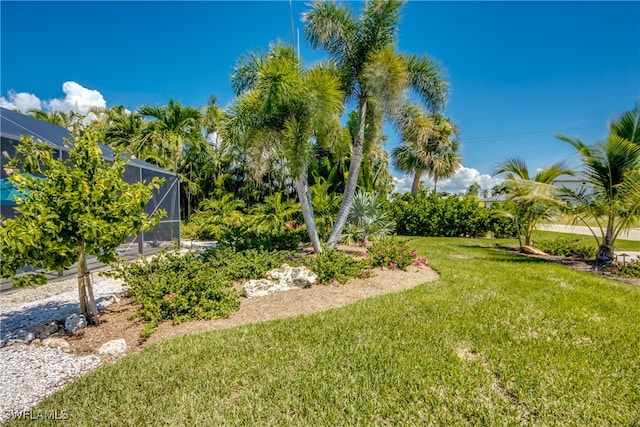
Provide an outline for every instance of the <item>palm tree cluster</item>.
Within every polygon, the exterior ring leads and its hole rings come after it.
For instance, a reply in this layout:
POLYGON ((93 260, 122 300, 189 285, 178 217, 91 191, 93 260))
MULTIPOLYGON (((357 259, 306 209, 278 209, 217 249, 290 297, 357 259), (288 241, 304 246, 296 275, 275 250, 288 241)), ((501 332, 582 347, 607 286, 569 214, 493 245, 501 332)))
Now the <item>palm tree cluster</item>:
MULTIPOLYGON (((167 105, 144 105, 133 113, 118 105, 103 111, 92 111, 93 127, 103 135, 104 142, 123 152, 178 173, 181 182, 182 218, 188 220, 195 210, 195 220, 218 217, 219 204, 210 199, 224 200, 238 207, 227 195, 242 202, 243 214, 263 215, 267 225, 275 212, 261 211, 269 206, 283 208, 294 198, 315 251, 322 251, 321 238, 332 250, 341 237, 348 221, 353 226, 354 218, 371 216, 354 215, 352 205, 358 189, 359 207, 367 200, 374 201, 391 190, 390 155, 381 146, 387 139, 382 130, 385 122, 391 123, 415 150, 421 163, 405 167, 419 175, 425 173, 437 179, 450 175, 459 165, 457 130, 442 113, 448 94, 448 86, 440 65, 430 57, 400 53, 396 48, 402 0, 373 0, 365 2, 359 12, 349 4, 315 0, 303 16, 304 33, 311 46, 326 52, 327 60, 306 68, 293 48, 280 42, 271 45, 266 53, 248 53, 237 61, 230 81, 236 97, 224 111, 216 106, 215 97, 201 110, 170 100, 167 105), (341 125, 342 116, 347 118, 346 126, 341 125)), ((48 118, 68 127, 82 118, 52 112, 48 118)))
POLYGON ((522 158, 510 158, 497 167, 495 174, 506 174, 506 179, 501 189, 513 203, 511 212, 507 212, 523 230, 526 245, 531 245, 531 233, 540 222, 548 222, 561 213, 568 215, 574 224, 579 224, 589 228, 599 247, 596 259, 601 265, 612 262, 614 243, 621 232, 637 225, 640 221, 640 104, 633 109, 625 112, 610 124, 607 138, 592 145, 587 144, 580 140, 557 134, 559 139, 568 143, 576 149, 583 167, 578 171, 572 171, 563 161, 541 170, 532 178, 522 158), (557 187, 553 182, 561 176, 578 174, 582 179, 583 185, 578 188, 557 187))

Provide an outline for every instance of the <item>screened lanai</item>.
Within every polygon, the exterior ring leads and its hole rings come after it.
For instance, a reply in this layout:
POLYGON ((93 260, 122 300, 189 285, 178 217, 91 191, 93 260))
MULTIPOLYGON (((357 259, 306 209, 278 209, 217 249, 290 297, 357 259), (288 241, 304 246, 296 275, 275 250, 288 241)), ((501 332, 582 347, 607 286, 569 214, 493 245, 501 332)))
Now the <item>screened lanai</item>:
MULTIPOLYGON (((131 158, 126 165, 124 180, 130 183, 148 182, 154 177, 164 178, 164 182, 159 191, 154 191, 152 199, 146 204, 145 211, 150 214, 158 209, 164 209, 167 214, 154 229, 129 238, 118 249, 119 254, 127 258, 133 258, 139 254, 148 255, 174 243, 180 243, 180 213, 179 181, 177 175, 147 162, 131 158)), ((54 152, 56 158, 68 158, 69 144, 65 139, 70 137, 70 132, 65 128, 16 112, 0 107, 0 152, 6 152, 9 157, 13 156, 22 135, 29 135, 50 145, 54 152)), ((3 154, 0 158, 0 213, 8 219, 16 215, 11 184, 4 168, 7 161, 3 154)), ((113 150, 104 144, 99 144, 106 161, 113 161, 113 150)), ((52 279, 73 274, 73 269, 65 272, 52 272, 48 273, 52 279)), ((99 266, 96 260, 91 260, 95 267, 99 266)), ((3 280, 2 289, 7 287, 6 281, 3 280)))

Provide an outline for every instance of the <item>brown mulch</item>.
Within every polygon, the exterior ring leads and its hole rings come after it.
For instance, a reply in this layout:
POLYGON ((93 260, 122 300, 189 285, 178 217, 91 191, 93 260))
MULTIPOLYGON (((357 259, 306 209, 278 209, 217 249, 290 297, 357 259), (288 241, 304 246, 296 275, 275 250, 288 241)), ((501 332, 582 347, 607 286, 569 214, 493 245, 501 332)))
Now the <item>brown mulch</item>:
POLYGON ((365 279, 352 279, 345 284, 317 285, 304 289, 273 293, 265 297, 249 299, 244 297, 240 298, 240 309, 227 318, 204 321, 192 321, 173 326, 170 322, 162 323, 146 342, 139 339, 145 324, 142 320, 132 318, 140 307, 130 298, 123 298, 105 308, 100 315, 101 325, 91 326, 68 337, 72 352, 79 355, 96 354, 101 345, 111 340, 124 338, 127 343, 127 354, 135 353, 145 346, 174 337, 244 324, 313 313, 345 305, 372 296, 402 291, 437 278, 437 273, 428 267, 416 268, 411 266, 408 271, 396 270, 376 270, 373 277, 365 279))

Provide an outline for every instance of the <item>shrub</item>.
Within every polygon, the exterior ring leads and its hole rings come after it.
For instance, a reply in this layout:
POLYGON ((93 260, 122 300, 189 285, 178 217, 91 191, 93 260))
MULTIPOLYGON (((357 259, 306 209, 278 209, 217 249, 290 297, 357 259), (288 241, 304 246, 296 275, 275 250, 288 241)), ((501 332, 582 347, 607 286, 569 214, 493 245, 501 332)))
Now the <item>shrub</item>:
POLYGON ((260 277, 270 270, 279 267, 286 262, 293 266, 300 262, 295 259, 294 253, 289 251, 275 251, 271 252, 262 250, 251 249, 240 251, 233 247, 228 245, 223 245, 215 248, 209 249, 202 254, 202 258, 207 267, 212 268, 220 272, 224 272, 229 279, 235 281, 245 279, 251 279, 260 277))
POLYGON ((578 238, 572 237, 559 237, 553 240, 548 240, 540 241, 537 245, 539 249, 551 255, 568 257, 585 258, 585 259, 592 258, 596 255, 597 249, 596 247, 582 244, 578 238))
POLYGON ((141 260, 131 263, 124 263, 117 266, 113 275, 123 279, 130 289, 130 296, 142 306, 136 315, 149 322, 141 334, 143 339, 148 338, 162 321, 169 320, 175 324, 194 319, 206 320, 228 316, 239 308, 238 293, 232 289, 232 282, 224 270, 219 270, 205 263, 198 254, 192 253, 181 256, 176 252, 164 252, 149 260, 141 260))
POLYGON ((368 277, 368 264, 366 260, 358 260, 344 253, 337 250, 330 251, 326 250, 321 253, 313 255, 304 259, 304 264, 317 275, 319 283, 324 285, 331 284, 334 280, 340 283, 344 283, 350 279, 356 277, 368 277))
POLYGON ((605 271, 612 274, 619 276, 626 277, 635 277, 640 278, 640 260, 635 260, 627 263, 614 262, 608 266, 605 267, 605 271))
POLYGON ((421 191, 416 198, 408 193, 385 203, 385 209, 389 218, 393 218, 396 223, 396 233, 401 235, 441 237, 484 236, 490 232, 503 237, 510 232, 509 221, 503 218, 496 217, 491 209, 485 209, 477 197, 470 195, 461 197, 457 195, 445 196, 432 192, 421 191))
POLYGON ((410 265, 422 266, 426 264, 427 260, 423 258, 419 258, 417 251, 413 251, 406 243, 388 238, 375 243, 367 249, 371 257, 371 264, 375 267, 385 267, 393 269, 400 269, 404 270, 410 265))

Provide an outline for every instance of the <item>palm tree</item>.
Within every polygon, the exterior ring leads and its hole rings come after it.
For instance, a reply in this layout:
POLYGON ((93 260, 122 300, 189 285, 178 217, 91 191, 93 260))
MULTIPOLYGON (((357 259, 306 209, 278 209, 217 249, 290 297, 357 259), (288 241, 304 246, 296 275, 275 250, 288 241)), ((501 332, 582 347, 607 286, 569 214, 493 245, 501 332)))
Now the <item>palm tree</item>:
POLYGON ((321 145, 331 138, 339 128, 339 120, 342 109, 343 94, 340 88, 340 83, 331 69, 320 66, 305 70, 291 47, 279 44, 272 46, 269 54, 262 56, 253 54, 243 57, 239 62, 232 77, 232 83, 238 97, 230 109, 230 116, 225 125, 225 137, 238 141, 247 141, 253 147, 259 146, 261 151, 282 151, 289 173, 294 182, 311 242, 316 252, 322 251, 314 219, 308 184, 308 168, 313 149, 313 138, 321 145))
POLYGON ((30 110, 27 114, 35 118, 66 128, 67 130, 71 130, 81 124, 84 117, 79 113, 72 111, 68 113, 58 110, 54 110, 46 112, 41 110, 30 110))
POLYGON ((411 192, 412 196, 417 196, 422 176, 426 173, 434 182, 434 191, 437 186, 437 181, 452 176, 461 165, 459 153, 459 143, 457 137, 458 131, 449 119, 439 114, 428 116, 413 106, 405 113, 413 115, 412 120, 405 121, 405 125, 402 131, 402 137, 405 143, 395 148, 392 153, 395 165, 398 170, 414 174, 411 192))
POLYGON ((504 183, 504 192, 508 195, 508 199, 515 202, 515 212, 511 212, 518 228, 524 227, 525 245, 531 246, 531 235, 537 224, 543 221, 549 221, 560 213, 559 209, 561 205, 560 200, 555 197, 556 189, 552 184, 554 180, 563 175, 571 175, 575 173, 562 162, 558 162, 547 168, 539 170, 535 176, 531 177, 525 162, 520 158, 514 157, 508 159, 495 170, 494 175, 506 173, 506 179, 504 183))
POLYGON ((342 204, 328 243, 329 248, 335 247, 346 223, 356 189, 360 166, 362 161, 367 129, 380 127, 384 115, 399 127, 397 111, 405 100, 407 89, 411 89, 427 105, 434 109, 444 106, 448 89, 437 64, 430 58, 413 55, 409 56, 398 54, 395 49, 402 1, 374 0, 366 1, 359 17, 354 16, 350 6, 316 0, 311 5, 311 9, 302 16, 306 24, 304 30, 308 40, 314 48, 322 47, 337 65, 348 101, 357 106, 357 137, 353 142, 351 161, 342 204))
POLYGON ((203 146, 205 142, 202 129, 202 113, 196 109, 188 106, 184 107, 180 104, 170 100, 168 105, 158 106, 145 105, 139 108, 138 113, 143 117, 149 119, 142 128, 139 143, 141 147, 148 147, 161 154, 165 164, 161 165, 169 168, 177 174, 187 151, 191 149, 203 146))
POLYGON ((576 190, 562 188, 562 196, 574 206, 573 217, 575 223, 582 223, 590 229, 599 246, 596 260, 601 264, 608 264, 612 260, 614 243, 621 231, 634 226, 640 219, 640 107, 628 111, 610 125, 610 133, 607 139, 590 146, 579 140, 557 134, 558 138, 569 143, 578 151, 583 167, 583 177, 589 187, 576 190), (591 225, 589 219, 594 220, 600 232, 600 239, 591 225))
POLYGON ((139 108, 138 114, 147 119, 144 123, 134 143, 134 150, 145 154, 145 160, 149 160, 178 174, 181 182, 180 190, 182 198, 185 202, 182 211, 182 217, 187 220, 191 210, 191 200, 198 187, 194 180, 192 164, 195 158, 201 158, 206 155, 208 148, 203 129, 203 117, 201 112, 195 108, 188 106, 184 107, 180 104, 170 100, 168 105, 156 106, 145 105, 139 108))
POLYGON ((452 123, 450 119, 438 114, 431 116, 434 124, 431 134, 431 138, 434 148, 427 159, 427 174, 434 182, 434 191, 437 191, 437 184, 438 180, 449 178, 454 175, 461 166, 461 158, 459 152, 460 145, 458 137, 459 133, 458 128, 452 123))
POLYGON ((250 227, 258 234, 268 234, 272 233, 276 234, 281 232, 285 229, 285 225, 295 217, 300 211, 293 200, 283 200, 282 193, 276 193, 265 198, 264 203, 256 205, 251 211, 253 218, 250 227))

